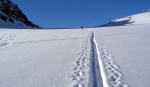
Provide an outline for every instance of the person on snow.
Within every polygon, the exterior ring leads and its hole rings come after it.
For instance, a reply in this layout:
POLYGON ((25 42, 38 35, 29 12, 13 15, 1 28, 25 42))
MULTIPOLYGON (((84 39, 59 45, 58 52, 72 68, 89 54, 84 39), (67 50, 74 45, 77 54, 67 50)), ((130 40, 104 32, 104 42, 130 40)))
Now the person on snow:
POLYGON ((83 29, 83 26, 81 26, 81 29, 83 29))

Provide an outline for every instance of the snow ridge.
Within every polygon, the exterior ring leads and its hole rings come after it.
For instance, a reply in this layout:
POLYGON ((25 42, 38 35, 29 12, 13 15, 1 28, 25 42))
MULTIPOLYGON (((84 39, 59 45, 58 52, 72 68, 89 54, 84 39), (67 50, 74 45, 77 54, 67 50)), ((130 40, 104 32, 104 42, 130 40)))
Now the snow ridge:
POLYGON ((144 24, 150 24, 150 12, 144 12, 146 13, 142 13, 129 16, 117 19, 115 19, 105 24, 103 24, 95 27, 106 27, 119 26, 125 26, 138 25, 144 25, 142 24, 146 25, 144 24))

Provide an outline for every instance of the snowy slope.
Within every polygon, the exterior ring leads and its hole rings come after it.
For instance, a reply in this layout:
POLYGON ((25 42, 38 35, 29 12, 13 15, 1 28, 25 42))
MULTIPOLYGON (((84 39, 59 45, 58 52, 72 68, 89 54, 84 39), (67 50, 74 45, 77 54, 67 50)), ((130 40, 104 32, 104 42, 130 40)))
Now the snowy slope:
POLYGON ((125 26, 129 25, 127 26, 132 25, 146 24, 150 24, 150 16, 149 18, 150 12, 146 12, 144 13, 137 14, 122 18, 116 19, 113 20, 106 24, 104 24, 97 27, 101 27, 114 26, 124 26, 127 25, 125 26))
POLYGON ((27 28, 25 29, 29 28, 33 28, 31 27, 30 27, 21 22, 15 21, 14 22, 14 23, 2 21, 0 18, 0 28, 9 28, 16 29, 20 29, 25 28, 23 29, 27 28))
MULTIPOLYGON (((125 86, 134 87, 149 87, 150 85, 149 81, 150 79, 149 75, 150 71, 150 67, 149 69, 150 63, 150 53, 149 55, 150 49, 150 38, 149 40, 150 34, 150 28, 149 30, 150 24, 150 13, 146 12, 148 13, 143 13, 131 16, 132 17, 130 21, 134 21, 134 23, 132 25, 128 26, 122 26, 99 28, 94 29, 95 33, 96 31, 97 42, 99 45, 99 49, 101 53, 101 57, 103 58, 104 65, 106 66, 105 69, 105 70, 107 74, 108 81, 111 86, 111 87, 115 87, 119 85, 120 84, 125 86)), ((122 19, 118 19, 118 22, 124 20, 122 19)), ((122 87, 122 86, 118 86, 120 87, 122 87)))
MULTIPOLYGON (((82 54, 82 50, 81 48, 83 43, 83 48, 85 44, 89 42, 83 42, 83 40, 86 41, 89 31, 87 30, 12 30, 6 29, 8 30, 0 30, 0 61, 0 71, 1 69, 0 76, 0 87, 53 87, 69 87, 73 84, 76 85, 77 80, 69 80, 72 79, 71 75, 74 76, 79 73, 83 73, 80 71, 74 74, 74 68, 77 67, 81 67, 74 62, 80 57, 80 51, 82 54)), ((89 67, 86 64, 85 65, 85 67, 89 67)), ((88 82, 88 78, 86 78, 87 80, 88 82)))
POLYGON ((19 8, 16 4, 13 3, 9 0, 1 0, 0 3, 0 28, 38 28, 40 27, 34 24, 30 21, 28 19, 19 8))
MULTIPOLYGON (((21 30, 17 29, 1 29, 0 32, 0 87, 149 87, 150 85, 149 81, 150 79, 149 75, 150 71, 150 53, 150 39, 149 41, 150 33, 150 26, 149 13, 140 13, 142 14, 133 15, 130 21, 134 21, 134 24, 127 26, 100 27, 98 28, 76 29, 57 29, 52 30, 44 29, 46 30, 24 29, 21 30)), ((118 22, 125 19, 118 19, 117 18, 118 22)))

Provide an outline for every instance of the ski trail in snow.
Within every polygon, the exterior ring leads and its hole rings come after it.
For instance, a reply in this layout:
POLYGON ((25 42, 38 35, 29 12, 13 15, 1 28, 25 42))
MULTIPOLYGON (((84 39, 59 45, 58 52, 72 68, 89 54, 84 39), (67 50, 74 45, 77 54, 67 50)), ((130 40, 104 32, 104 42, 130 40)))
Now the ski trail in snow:
MULTIPOLYGON (((128 87, 123 81, 123 77, 121 76, 123 76, 119 69, 119 66, 115 64, 112 60, 112 55, 110 55, 110 52, 109 52, 107 47, 106 46, 100 38, 99 36, 95 36, 95 42, 97 39, 98 44, 97 42, 97 50, 99 50, 99 55, 101 59, 102 60, 100 60, 102 65, 100 66, 104 65, 103 66, 103 70, 100 70, 106 72, 105 77, 106 75, 105 80, 109 80, 107 81, 110 87, 128 87)), ((104 82, 104 79, 103 80, 104 82)))
POLYGON ((96 36, 94 31, 90 31, 90 33, 83 39, 81 52, 78 53, 78 57, 76 61, 74 62, 75 66, 73 69, 73 74, 67 77, 73 81, 72 86, 70 87, 128 87, 122 80, 122 74, 119 70, 119 66, 117 65, 111 60, 112 56, 108 51, 107 47, 106 46, 100 38, 99 36, 96 36))
POLYGON ((100 54, 98 48, 97 41, 96 43, 95 35, 94 31, 90 31, 92 32, 91 39, 91 76, 90 74, 91 80, 90 87, 109 87, 108 84, 106 77, 104 68, 101 58, 99 54, 100 54))

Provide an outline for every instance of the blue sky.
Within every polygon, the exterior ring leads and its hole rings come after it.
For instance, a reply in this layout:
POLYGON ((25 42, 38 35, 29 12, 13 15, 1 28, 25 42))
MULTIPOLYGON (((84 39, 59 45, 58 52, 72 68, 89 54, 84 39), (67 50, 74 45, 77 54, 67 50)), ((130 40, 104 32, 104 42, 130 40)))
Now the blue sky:
POLYGON ((10 0, 13 2, 18 5, 25 15, 34 23, 42 27, 47 28, 76 28, 82 26, 87 27, 91 27, 103 24, 113 19, 140 13, 145 12, 150 8, 150 0, 10 0))

